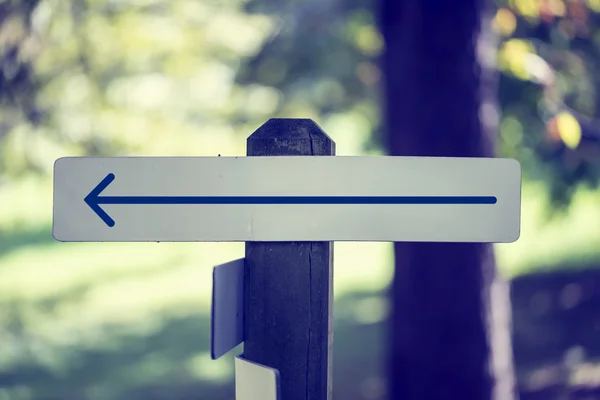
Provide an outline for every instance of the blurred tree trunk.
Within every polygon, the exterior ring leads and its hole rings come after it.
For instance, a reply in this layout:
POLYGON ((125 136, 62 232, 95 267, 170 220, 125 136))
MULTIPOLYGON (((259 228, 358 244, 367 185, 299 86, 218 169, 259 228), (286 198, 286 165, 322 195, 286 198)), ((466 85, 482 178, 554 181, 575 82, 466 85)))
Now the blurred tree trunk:
MULTIPOLYGON (((492 245, 476 243, 395 243, 395 275, 392 292, 390 400, 512 399, 514 391, 511 340, 510 302, 507 284, 497 276, 492 245)), ((495 70, 495 39, 491 32, 488 4, 481 0, 381 0, 380 26, 386 43, 382 64, 385 80, 385 121, 389 153, 398 156, 436 156, 491 157, 498 123, 495 70)))

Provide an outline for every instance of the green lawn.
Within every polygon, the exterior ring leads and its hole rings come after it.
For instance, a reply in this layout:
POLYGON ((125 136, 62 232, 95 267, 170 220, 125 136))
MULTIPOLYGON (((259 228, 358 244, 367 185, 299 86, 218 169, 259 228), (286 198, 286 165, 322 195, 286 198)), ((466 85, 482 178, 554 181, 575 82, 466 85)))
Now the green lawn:
MULTIPOLYGON (((35 301, 83 286, 97 286, 98 296, 120 290, 135 291, 140 294, 153 291, 155 286, 168 293, 172 286, 178 297, 195 296, 209 297, 212 266, 244 255, 241 243, 57 243, 50 236, 52 197, 51 181, 31 177, 0 188, 0 300, 27 299, 35 301), (135 288, 127 286, 128 277, 135 277, 135 288), (143 287, 139 284, 140 274, 147 277, 143 287), (121 282, 117 287, 111 288, 115 281, 121 282)), ((496 245, 499 266, 506 275, 517 275, 543 267, 558 267, 566 261, 573 265, 600 259, 600 225, 592 221, 600 221, 600 193, 580 192, 569 214, 546 223, 547 203, 542 195, 543 189, 529 184, 524 190, 521 238, 515 243, 496 245)), ((392 252, 390 243, 335 243, 335 290, 340 294, 357 289, 376 289, 384 287, 391 277, 392 252)))
MULTIPOLYGON (((69 322, 81 326, 112 321, 142 319, 160 310, 177 309, 188 306, 207 310, 209 306, 212 266, 243 256, 243 243, 60 243, 53 240, 50 234, 51 218, 51 182, 38 180, 32 177, 4 187, 0 191, 0 301, 34 305, 72 293, 82 293, 78 298, 78 307, 84 307, 87 312, 83 316, 73 307, 58 310, 61 324, 69 322)), ((521 238, 516 243, 496 245, 498 261, 503 272, 508 275, 522 274, 537 268, 560 267, 565 261, 577 265, 600 259, 600 224, 590 222, 600 220, 600 195, 587 192, 578 194, 570 214, 545 223, 545 204, 539 188, 527 186, 524 191, 521 238)), ((335 294, 339 296, 357 290, 377 290, 386 286, 391 276, 392 245, 386 243, 335 243, 335 294)), ((42 329, 38 324, 55 324, 56 317, 48 320, 35 318, 36 323, 28 326, 35 330, 42 329)))
MULTIPOLYGON (((0 306, 5 312, 0 313, 0 342, 9 341, 4 335, 25 338, 29 346, 38 345, 27 351, 16 351, 12 346, 0 346, 0 381, 3 372, 19 370, 24 365, 41 365, 53 378, 76 379, 99 393, 88 398, 117 398, 115 390, 123 396, 130 386, 146 387, 161 376, 172 381, 187 376, 215 383, 227 381, 231 376, 231 358, 212 362, 208 354, 208 324, 213 266, 243 256, 243 243, 58 243, 50 235, 52 196, 51 182, 31 177, 0 188, 0 306), (165 371, 160 357, 168 357, 162 351, 154 358, 146 358, 147 348, 142 347, 131 357, 137 361, 126 368, 117 356, 106 361, 85 361, 97 371, 80 377, 68 355, 75 349, 90 360, 96 360, 101 351, 116 355, 132 348, 132 340, 150 348, 173 345, 176 351, 168 363, 177 360, 180 369, 165 371), (98 379, 112 382, 110 388, 98 383, 98 379)), ((497 245, 497 256, 502 271, 507 275, 516 275, 542 268, 560 268, 565 261, 576 266, 600 259, 600 224, 591 221, 600 221, 600 194, 584 192, 578 194, 571 213, 545 224, 545 202, 540 189, 528 184, 524 190, 521 239, 516 243, 497 245)), ((338 300, 359 291, 376 291, 386 287, 391 277, 392 245, 385 243, 335 243, 335 295, 338 300)), ((376 299, 367 299, 351 307, 339 305, 353 310, 354 320, 368 325, 385 316, 385 303, 376 299)), ((26 378, 40 389, 47 390, 48 378, 26 378)))

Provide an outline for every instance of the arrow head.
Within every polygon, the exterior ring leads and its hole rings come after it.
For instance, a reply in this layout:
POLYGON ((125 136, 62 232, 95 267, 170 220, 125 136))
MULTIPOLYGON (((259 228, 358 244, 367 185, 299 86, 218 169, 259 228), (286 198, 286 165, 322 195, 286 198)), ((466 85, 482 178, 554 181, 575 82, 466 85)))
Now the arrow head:
POLYGON ((102 191, 115 179, 115 175, 113 173, 109 173, 84 199, 85 203, 105 222, 107 226, 112 227, 115 225, 115 221, 100 207, 100 200, 99 196, 102 191))

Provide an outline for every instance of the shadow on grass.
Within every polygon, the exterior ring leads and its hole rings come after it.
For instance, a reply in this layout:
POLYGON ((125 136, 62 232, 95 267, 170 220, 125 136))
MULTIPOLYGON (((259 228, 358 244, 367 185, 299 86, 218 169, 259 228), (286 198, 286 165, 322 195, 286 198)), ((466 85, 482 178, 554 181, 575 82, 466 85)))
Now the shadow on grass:
MULTIPOLYGON (((132 400, 194 399, 221 400, 234 399, 233 358, 240 348, 218 361, 209 360, 209 315, 192 312, 161 317, 156 321, 144 321, 118 327, 100 327, 93 335, 93 339, 80 340, 81 332, 63 330, 61 335, 74 339, 74 344, 51 345, 35 334, 35 329, 26 329, 27 316, 19 304, 1 304, 3 314, 8 316, 8 324, 0 327, 0 399, 21 400, 132 400)), ((522 400, 600 398, 598 384, 570 386, 568 372, 573 372, 573 366, 600 362, 600 269, 595 266, 583 269, 533 274, 513 279, 511 293, 513 308, 514 332, 513 342, 522 400)), ((337 299, 335 305, 334 358, 334 400, 386 400, 383 359, 386 349, 384 315, 377 316, 385 306, 382 293, 363 292, 349 294, 337 299)), ((49 313, 63 303, 77 303, 76 297, 84 292, 65 293, 39 309, 49 313)))
POLYGON ((44 344, 37 343, 34 337, 20 337, 31 356, 7 368, 0 368, 0 386, 9 394, 9 399, 46 399, 51 400, 82 399, 233 399, 233 388, 229 383, 209 380, 194 372, 193 360, 206 354, 208 339, 208 320, 206 316, 190 315, 185 317, 167 319, 157 331, 146 335, 138 335, 106 330, 94 345, 65 347, 46 351, 40 354, 39 350, 44 348, 44 344))
POLYGON ((29 246, 52 246, 60 243, 53 238, 52 234, 52 230, 50 226, 46 226, 35 230, 31 230, 4 232, 0 231, 0 256, 8 254, 10 252, 16 251, 29 246))
MULTIPOLYGON (((196 399, 224 400, 234 398, 233 355, 240 353, 240 347, 221 359, 214 361, 209 358, 209 316, 205 314, 193 314, 164 318, 154 329, 142 334, 133 333, 135 327, 104 328, 91 343, 58 347, 45 343, 22 328, 21 321, 15 310, 13 320, 4 332, 0 330, 2 345, 0 349, 0 398, 6 397, 12 400, 30 399, 49 400, 124 400, 139 399, 150 400, 175 399, 179 400, 196 399), (12 360, 6 356, 13 353, 12 360)), ((378 299, 375 293, 354 293, 335 302, 341 316, 336 321, 334 355, 334 400, 365 400, 384 399, 384 382, 380 363, 383 341, 381 325, 375 323, 367 324, 355 322, 354 311, 361 302, 378 299)))
POLYGON ((564 266, 562 271, 551 271, 523 276, 513 280, 511 291, 514 325, 513 346, 522 394, 520 400, 587 399, 600 399, 600 372, 598 368, 600 358, 600 265, 589 265, 586 267, 564 266))

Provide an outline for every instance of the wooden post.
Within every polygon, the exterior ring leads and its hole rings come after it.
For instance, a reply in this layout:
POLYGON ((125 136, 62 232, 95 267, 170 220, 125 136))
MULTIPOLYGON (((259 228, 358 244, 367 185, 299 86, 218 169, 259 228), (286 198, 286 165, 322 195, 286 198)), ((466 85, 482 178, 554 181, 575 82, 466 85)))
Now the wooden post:
MULTIPOLYGON (((245 359, 279 370, 281 386, 281 395, 283 400, 331 400, 331 367, 333 324, 333 263, 333 242, 247 242, 245 247, 246 269, 244 281, 245 293, 245 338, 243 355, 245 359)), ((247 156, 331 156, 335 154, 335 144, 311 119, 270 119, 247 139, 247 156)))

